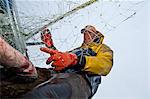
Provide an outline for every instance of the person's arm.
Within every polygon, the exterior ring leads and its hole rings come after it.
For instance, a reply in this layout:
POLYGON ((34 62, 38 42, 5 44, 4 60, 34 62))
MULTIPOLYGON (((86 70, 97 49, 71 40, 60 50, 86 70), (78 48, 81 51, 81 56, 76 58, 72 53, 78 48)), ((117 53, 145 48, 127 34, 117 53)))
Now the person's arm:
POLYGON ((17 74, 17 75, 22 76, 37 78, 37 72, 35 68, 31 62, 22 54, 17 50, 15 49, 11 46, 3 39, 0 36, 0 65, 4 66, 4 68, 10 69, 17 74))
POLYGON ((85 58, 86 62, 83 70, 86 71, 96 74, 102 75, 105 76, 109 73, 112 67, 113 63, 113 52, 110 48, 105 45, 103 45, 103 46, 98 52, 96 56, 85 56, 85 58))

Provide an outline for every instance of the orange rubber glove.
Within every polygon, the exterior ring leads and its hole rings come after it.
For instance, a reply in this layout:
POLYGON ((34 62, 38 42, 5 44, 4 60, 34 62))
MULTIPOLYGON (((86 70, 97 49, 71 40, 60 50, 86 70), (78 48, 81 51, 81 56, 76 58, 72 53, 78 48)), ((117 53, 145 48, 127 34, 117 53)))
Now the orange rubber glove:
POLYGON ((53 42, 50 31, 48 30, 50 29, 44 29, 41 34, 41 39, 46 46, 50 48, 53 46, 53 42))
POLYGON ((72 66, 76 64, 77 64, 77 58, 76 54, 65 52, 60 52, 57 50, 55 50, 47 48, 40 48, 40 50, 47 53, 51 55, 51 58, 50 56, 46 62, 46 64, 51 64, 49 63, 53 62, 52 65, 53 66, 55 67, 54 70, 58 71, 62 70, 67 67, 72 66))

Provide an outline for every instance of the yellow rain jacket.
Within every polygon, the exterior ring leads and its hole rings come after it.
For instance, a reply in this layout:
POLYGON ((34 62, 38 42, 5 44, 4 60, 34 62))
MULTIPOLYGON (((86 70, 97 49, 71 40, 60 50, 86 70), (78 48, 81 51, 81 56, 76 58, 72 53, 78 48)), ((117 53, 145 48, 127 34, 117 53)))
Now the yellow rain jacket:
POLYGON ((105 76, 109 73, 112 67, 113 63, 113 52, 107 45, 103 44, 98 44, 94 42, 88 45, 84 45, 84 44, 80 47, 83 48, 87 48, 87 47, 92 49, 96 54, 97 52, 97 55, 95 56, 85 56, 86 60, 85 66, 83 70, 83 71, 87 71, 93 73, 91 74, 96 74, 100 75, 105 76))

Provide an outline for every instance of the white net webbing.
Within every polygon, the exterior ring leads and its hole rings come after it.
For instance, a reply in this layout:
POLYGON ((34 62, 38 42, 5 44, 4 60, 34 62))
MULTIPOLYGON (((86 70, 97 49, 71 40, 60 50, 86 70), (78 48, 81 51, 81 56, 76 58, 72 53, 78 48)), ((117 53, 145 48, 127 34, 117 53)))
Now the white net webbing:
MULTIPOLYGON (((45 25, 49 24, 48 28, 49 28, 52 34, 53 39, 54 43, 58 50, 63 51, 67 51, 75 48, 80 46, 81 45, 83 40, 83 36, 80 32, 83 27, 89 24, 94 25, 98 30, 104 34, 108 34, 119 27, 119 25, 120 25, 125 22, 129 19, 134 17, 142 7, 144 1, 124 1, 114 0, 116 1, 110 0, 107 1, 103 0, 99 0, 96 2, 92 4, 69 15, 64 17, 58 21, 54 22, 58 18, 68 12, 84 3, 88 1, 89 0, 36 0, 16 0, 16 4, 18 13, 18 15, 20 22, 21 31, 23 31, 23 34, 26 38, 26 42, 29 43, 34 43, 41 42, 40 32, 36 32, 42 27, 45 25), (53 22, 53 25, 48 23, 53 22), (29 34, 34 34, 35 32, 35 35, 31 35, 29 34)), ((44 53, 39 50, 40 47, 45 46, 40 44, 38 45, 27 46, 29 57, 35 66, 43 67, 47 67, 46 66, 45 62, 49 55, 48 55, 44 53)))

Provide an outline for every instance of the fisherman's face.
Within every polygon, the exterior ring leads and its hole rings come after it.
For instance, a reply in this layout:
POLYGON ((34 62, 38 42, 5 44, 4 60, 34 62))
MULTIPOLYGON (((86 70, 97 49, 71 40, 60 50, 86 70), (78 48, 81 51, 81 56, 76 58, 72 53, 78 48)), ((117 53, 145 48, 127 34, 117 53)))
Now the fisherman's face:
POLYGON ((95 37, 95 34, 89 31, 85 30, 86 31, 82 32, 84 35, 84 41, 82 41, 86 44, 91 43, 95 37))

